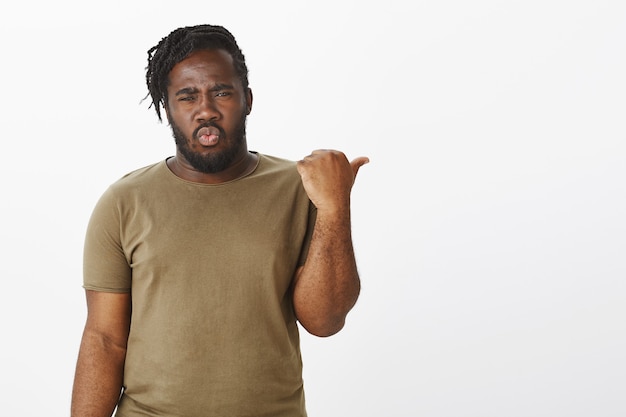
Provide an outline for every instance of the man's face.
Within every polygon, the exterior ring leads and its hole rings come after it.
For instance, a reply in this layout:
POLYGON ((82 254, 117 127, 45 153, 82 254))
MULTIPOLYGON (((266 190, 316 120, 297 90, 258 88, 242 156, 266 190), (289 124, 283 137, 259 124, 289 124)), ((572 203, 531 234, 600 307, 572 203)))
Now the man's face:
POLYGON ((219 49, 197 50, 174 66, 169 75, 166 112, 177 146, 177 156, 187 162, 193 169, 205 173, 215 173, 223 171, 239 158, 243 158, 248 153, 245 137, 245 122, 251 108, 251 94, 244 91, 239 78, 235 72, 231 56, 226 51, 219 49))

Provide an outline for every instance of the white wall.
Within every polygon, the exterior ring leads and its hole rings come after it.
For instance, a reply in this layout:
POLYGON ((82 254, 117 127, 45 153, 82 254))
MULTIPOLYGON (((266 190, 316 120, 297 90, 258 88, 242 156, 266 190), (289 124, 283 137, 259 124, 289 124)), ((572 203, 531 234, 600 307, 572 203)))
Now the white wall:
POLYGON ((339 148, 349 156, 368 155, 372 162, 361 169, 353 194, 354 241, 363 282, 362 295, 343 332, 326 340, 302 334, 308 404, 310 417, 359 416, 496 417, 626 416, 626 220, 626 98, 626 3, 619 0, 559 1, 341 1, 121 2, 35 1, 0 6, 2 158, 0 324, 3 331, 0 361, 0 414, 20 416, 67 416, 75 361, 86 310, 81 282, 82 239, 92 207, 106 186, 128 171, 171 155, 174 149, 168 126, 159 124, 143 98, 146 50, 177 26, 201 23, 223 24, 235 34, 247 58, 256 102, 247 126, 250 149, 297 159, 317 148, 339 148))

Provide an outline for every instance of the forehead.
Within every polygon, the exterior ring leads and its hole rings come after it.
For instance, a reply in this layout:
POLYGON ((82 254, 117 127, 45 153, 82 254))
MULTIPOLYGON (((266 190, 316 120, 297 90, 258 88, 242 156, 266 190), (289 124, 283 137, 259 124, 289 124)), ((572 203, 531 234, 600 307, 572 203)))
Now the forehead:
POLYGON ((235 82, 237 78, 232 57, 228 52, 222 49, 202 49, 195 51, 174 66, 170 72, 168 77, 170 86, 179 86, 183 84, 192 84, 229 81, 231 83, 235 82))

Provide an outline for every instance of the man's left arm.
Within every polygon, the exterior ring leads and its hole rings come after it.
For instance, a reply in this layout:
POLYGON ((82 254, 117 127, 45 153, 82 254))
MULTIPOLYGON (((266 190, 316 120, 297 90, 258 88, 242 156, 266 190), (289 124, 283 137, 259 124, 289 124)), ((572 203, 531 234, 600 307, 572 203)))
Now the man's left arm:
POLYGON ((298 320, 309 333, 322 337, 331 336, 343 328, 347 314, 356 303, 360 290, 360 281, 357 269, 352 242, 350 212, 350 195, 359 167, 370 161, 365 157, 359 157, 350 162, 342 152, 331 150, 317 150, 297 163, 297 167, 307 194, 317 209, 317 216, 305 264, 298 269, 294 278, 293 295, 294 308, 298 320))

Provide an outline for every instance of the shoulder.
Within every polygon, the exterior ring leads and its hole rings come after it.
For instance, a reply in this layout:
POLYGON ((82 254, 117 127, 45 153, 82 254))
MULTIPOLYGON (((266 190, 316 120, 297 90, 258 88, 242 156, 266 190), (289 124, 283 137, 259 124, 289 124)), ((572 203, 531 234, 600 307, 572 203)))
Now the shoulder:
POLYGON ((111 185, 113 187, 120 188, 131 187, 139 185, 159 179, 159 177, 163 175, 166 168, 165 160, 164 160, 134 170, 124 175, 111 185))
POLYGON ((294 196, 300 198, 304 201, 308 201, 308 196, 305 191, 303 186, 301 177, 297 169, 297 162, 295 161, 271 155, 259 154, 259 163, 257 168, 253 174, 247 178, 246 182, 247 186, 254 188, 263 189, 267 192, 271 190, 279 195, 290 196, 294 196))
POLYGON ((162 181, 165 174, 163 171, 167 169, 164 160, 129 172, 109 185, 107 189, 103 192, 98 201, 97 207, 107 208, 112 209, 117 207, 117 209, 137 199, 139 195, 145 193, 147 189, 154 189, 162 181))
POLYGON ((106 192, 111 194, 120 195, 125 195, 158 183, 163 181, 167 170, 165 160, 133 170, 127 173, 111 184, 106 192))
POLYGON ((259 157, 259 164, 257 170, 257 174, 281 174, 283 175, 291 173, 292 174, 296 173, 297 175, 296 161, 291 160, 275 156, 258 153, 259 157))

